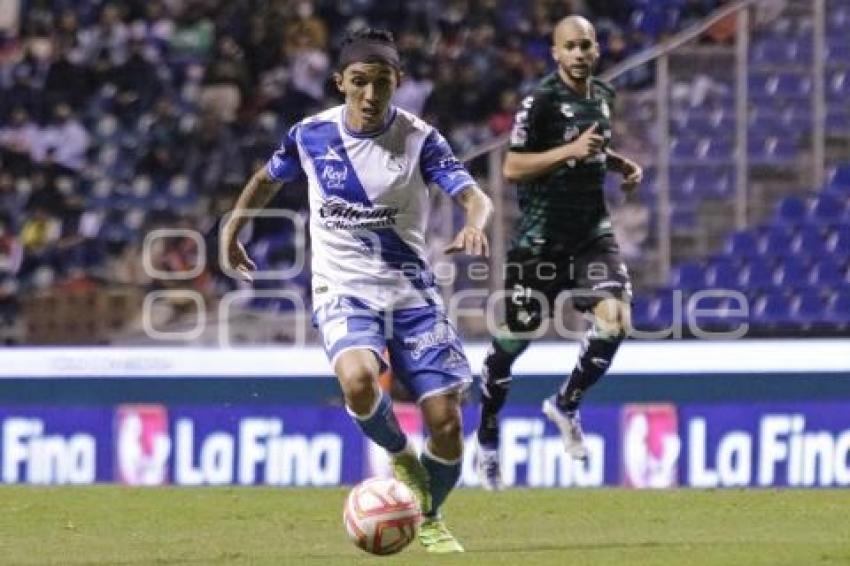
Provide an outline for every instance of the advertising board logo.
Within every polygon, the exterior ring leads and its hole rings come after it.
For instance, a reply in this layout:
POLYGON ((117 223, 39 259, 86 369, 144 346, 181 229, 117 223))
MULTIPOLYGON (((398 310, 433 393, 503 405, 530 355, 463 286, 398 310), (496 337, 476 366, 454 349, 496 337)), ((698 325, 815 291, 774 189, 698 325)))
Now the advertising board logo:
POLYGON ((125 485, 161 485, 167 482, 167 464, 171 449, 171 442, 168 429, 168 416, 166 408, 160 405, 121 405, 116 409, 115 426, 115 435, 117 464, 116 468, 117 480, 125 485))
POLYGON ((629 487, 640 488, 666 488, 678 485, 677 466, 681 445, 678 433, 678 420, 675 406, 671 404, 657 404, 649 405, 634 404, 624 406, 622 415, 623 477, 623 484, 629 487))

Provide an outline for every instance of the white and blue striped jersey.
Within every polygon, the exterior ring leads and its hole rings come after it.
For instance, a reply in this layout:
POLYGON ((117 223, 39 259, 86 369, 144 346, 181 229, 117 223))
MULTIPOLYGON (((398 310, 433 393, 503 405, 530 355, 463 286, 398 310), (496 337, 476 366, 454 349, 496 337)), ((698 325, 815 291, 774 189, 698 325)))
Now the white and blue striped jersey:
POLYGON ((343 105, 303 119, 290 129, 267 165, 268 174, 275 180, 286 182, 305 174, 308 183, 312 250, 313 302, 315 310, 340 297, 355 297, 375 310, 393 310, 441 304, 433 274, 426 258, 425 231, 429 208, 429 185, 435 185, 451 196, 475 183, 440 133, 417 117, 403 110, 391 107, 386 125, 378 131, 367 134, 352 132, 345 126, 343 105))

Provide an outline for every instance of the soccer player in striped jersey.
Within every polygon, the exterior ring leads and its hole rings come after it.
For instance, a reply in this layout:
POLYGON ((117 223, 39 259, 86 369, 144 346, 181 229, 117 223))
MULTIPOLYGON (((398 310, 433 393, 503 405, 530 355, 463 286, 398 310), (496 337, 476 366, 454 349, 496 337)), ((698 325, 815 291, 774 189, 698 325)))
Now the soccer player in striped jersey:
MULTIPOLYGON (((441 134, 423 121, 389 103, 400 81, 399 56, 391 34, 382 30, 361 30, 347 37, 342 47, 335 82, 346 103, 295 123, 265 167, 252 176, 235 206, 236 214, 263 207, 283 185, 305 175, 309 190, 314 319, 344 395, 346 408, 366 436, 390 452, 395 474, 417 493, 426 518, 420 529, 420 540, 429 552, 447 553, 464 551, 441 519, 440 508, 460 477, 463 445, 459 395, 471 381, 470 369, 456 331, 446 314, 425 254, 425 236, 430 186, 436 186, 459 203, 466 212, 466 222, 446 251, 488 256, 488 242, 484 230, 492 209, 491 203, 456 157, 441 134), (418 457, 394 417, 390 396, 381 392, 376 378, 387 361, 418 401, 430 436, 418 457)), ((248 217, 236 215, 223 229, 222 244, 231 266, 247 274, 254 266, 236 236, 248 217)))

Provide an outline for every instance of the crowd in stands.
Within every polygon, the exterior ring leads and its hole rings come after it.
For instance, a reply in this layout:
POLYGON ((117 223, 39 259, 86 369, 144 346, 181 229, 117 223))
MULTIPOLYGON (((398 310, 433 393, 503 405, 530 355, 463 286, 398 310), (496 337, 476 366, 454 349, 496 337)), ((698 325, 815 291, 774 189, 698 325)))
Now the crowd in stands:
MULTIPOLYGON (((446 132, 458 152, 508 130, 519 98, 550 68, 549 41, 553 24, 566 14, 585 14, 597 24, 605 65, 612 65, 691 20, 703 16, 718 2, 711 0, 599 0, 412 0, 401 2, 363 0, 1 0, 0 31, 0 321, 15 318, 17 299, 25 291, 59 285, 79 288, 104 282, 149 286, 162 285, 145 274, 140 257, 144 237, 152 228, 185 226, 209 235, 251 171, 265 163, 286 127, 304 115, 340 102, 330 80, 337 46, 346 31, 359 26, 385 27, 395 31, 406 73, 395 103, 420 115, 446 132)), ((257 221, 251 240, 262 264, 288 261, 291 238, 257 221)), ((152 262, 166 270, 200 261, 198 246, 179 240, 155 245, 152 262)), ((233 282, 207 273, 190 283, 201 292, 215 294, 233 282)), ((302 190, 282 193, 280 205, 303 211, 306 201, 302 190)), ((638 87, 652 78, 638 74, 627 79, 638 87)), ((208 253, 215 254, 214 238, 208 236, 208 253)))

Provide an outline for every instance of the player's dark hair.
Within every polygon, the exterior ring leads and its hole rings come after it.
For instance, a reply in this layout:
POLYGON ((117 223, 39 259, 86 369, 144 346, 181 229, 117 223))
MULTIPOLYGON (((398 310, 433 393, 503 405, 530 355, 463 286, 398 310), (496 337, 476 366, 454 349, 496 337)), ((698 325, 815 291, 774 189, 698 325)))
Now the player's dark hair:
POLYGON ((343 50, 346 46, 359 41, 368 41, 395 46, 395 40, 392 32, 384 29, 372 28, 365 27, 356 29, 346 34, 340 45, 343 50))
POLYGON ((392 33, 384 29, 362 28, 350 32, 341 43, 339 62, 340 72, 349 65, 356 62, 377 63, 385 63, 398 70, 400 66, 399 54, 392 33))

